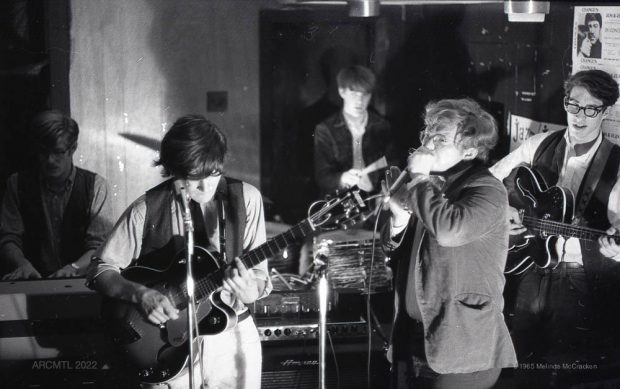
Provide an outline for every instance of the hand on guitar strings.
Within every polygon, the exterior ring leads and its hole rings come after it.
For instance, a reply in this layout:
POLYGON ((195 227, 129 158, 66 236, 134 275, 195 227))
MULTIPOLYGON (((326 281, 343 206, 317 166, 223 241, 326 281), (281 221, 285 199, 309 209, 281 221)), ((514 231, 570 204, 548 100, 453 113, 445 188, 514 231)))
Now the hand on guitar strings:
POLYGON ((524 233, 527 229, 522 223, 522 216, 520 212, 515 208, 509 205, 507 215, 509 226, 509 235, 518 235, 524 233))
POLYGON ((609 236, 601 236, 598 241, 600 245, 599 251, 605 256, 620 262, 620 244, 616 241, 618 231, 615 227, 611 227, 606 231, 609 236))
POLYGON ((235 295, 245 304, 253 303, 259 296, 259 292, 258 283, 251 270, 247 269, 242 262, 239 257, 236 256, 234 266, 229 266, 225 271, 224 284, 223 289, 235 295))
POLYGON ((174 320, 178 318, 179 311, 175 308, 168 298, 158 291, 153 289, 144 287, 139 296, 140 306, 151 322, 157 325, 161 325, 170 319, 174 320))

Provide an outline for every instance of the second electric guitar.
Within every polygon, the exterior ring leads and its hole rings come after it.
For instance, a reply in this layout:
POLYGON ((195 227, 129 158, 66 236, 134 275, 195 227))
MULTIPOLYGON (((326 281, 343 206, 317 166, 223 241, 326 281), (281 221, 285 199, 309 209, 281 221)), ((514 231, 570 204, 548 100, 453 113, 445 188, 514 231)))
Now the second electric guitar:
MULTIPOLYGON (((599 230, 571 224, 574 216, 574 197, 572 191, 556 186, 548 187, 543 178, 530 168, 518 166, 515 177, 516 198, 511 199, 511 205, 520 211, 523 225, 529 229, 523 234, 510 237, 510 245, 505 270, 505 274, 521 274, 532 266, 537 266, 541 268, 553 268, 557 266, 559 261, 554 247, 559 237, 570 238, 577 238, 584 241, 597 241, 600 236, 607 236, 606 232, 599 230)), ((620 235, 615 235, 616 240, 620 240, 620 235)))

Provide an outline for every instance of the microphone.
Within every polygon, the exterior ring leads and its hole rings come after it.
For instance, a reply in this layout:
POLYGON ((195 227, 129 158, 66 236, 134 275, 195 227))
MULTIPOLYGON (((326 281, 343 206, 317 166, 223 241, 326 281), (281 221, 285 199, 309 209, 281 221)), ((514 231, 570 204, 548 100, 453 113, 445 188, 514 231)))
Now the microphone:
POLYGON ((175 188, 175 192, 181 197, 182 204, 184 209, 184 212, 188 213, 190 212, 189 201, 189 195, 185 184, 185 180, 182 180, 178 179, 180 180, 175 180, 174 184, 175 188))
POLYGON ((388 190, 387 194, 384 199, 384 203, 387 203, 394 193, 396 193, 402 186, 403 185, 410 180, 409 172, 407 168, 401 172, 399 176, 392 184, 388 190))

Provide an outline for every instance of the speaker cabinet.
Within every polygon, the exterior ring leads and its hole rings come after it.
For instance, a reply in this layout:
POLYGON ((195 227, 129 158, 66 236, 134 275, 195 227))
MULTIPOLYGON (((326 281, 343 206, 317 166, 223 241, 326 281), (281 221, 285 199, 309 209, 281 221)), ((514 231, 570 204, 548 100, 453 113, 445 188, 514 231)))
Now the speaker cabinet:
MULTIPOLYGON (((384 355, 381 345, 373 345, 371 352, 370 377, 370 386, 368 386, 367 361, 368 355, 368 343, 361 339, 357 339, 353 341, 341 341, 331 345, 329 340, 326 345, 326 356, 325 378, 327 388, 340 389, 360 389, 367 388, 380 389, 389 387, 389 364, 384 355)), ((308 340, 273 342, 263 342, 263 356, 262 389, 315 389, 319 387, 318 342, 314 340, 308 340)))

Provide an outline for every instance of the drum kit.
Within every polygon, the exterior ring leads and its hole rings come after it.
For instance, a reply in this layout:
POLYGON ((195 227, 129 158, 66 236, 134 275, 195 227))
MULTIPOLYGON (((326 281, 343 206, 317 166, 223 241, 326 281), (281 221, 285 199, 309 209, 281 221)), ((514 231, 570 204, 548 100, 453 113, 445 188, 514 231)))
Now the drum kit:
POLYGON ((367 236, 369 232, 364 230, 351 230, 347 231, 337 231, 337 233, 324 234, 315 238, 314 247, 314 253, 327 258, 328 279, 333 290, 340 292, 348 292, 365 294, 383 292, 391 290, 392 273, 386 262, 386 256, 378 239, 373 239, 372 234, 367 236), (353 235, 354 240, 348 239, 349 235, 353 235))
POLYGON ((280 273, 272 268, 272 281, 274 285, 274 290, 288 291, 292 290, 307 289, 313 285, 314 279, 313 269, 318 262, 326 266, 330 289, 339 293, 347 293, 372 294, 392 291, 392 269, 387 265, 388 259, 382 249, 379 239, 373 236, 372 230, 355 229, 330 231, 314 237, 310 248, 311 252, 306 255, 312 262, 306 266, 310 270, 300 275, 285 273, 280 273))
MULTIPOLYGON (((319 388, 326 388, 326 352, 328 332, 327 323, 331 300, 340 294, 348 294, 356 298, 365 295, 369 345, 372 339, 371 323, 375 323, 378 333, 382 334, 379 321, 371 306, 371 295, 392 291, 392 273, 386 262, 386 256, 378 240, 373 232, 357 227, 355 221, 356 216, 347 214, 345 222, 330 231, 321 233, 314 237, 311 244, 308 239, 302 245, 302 251, 299 256, 299 276, 280 273, 273 267, 271 278, 275 292, 280 285, 292 292, 310 291, 318 298, 318 350, 319 388), (349 219, 353 223, 346 223, 349 219)), ((375 228, 379 220, 377 215, 375 228)), ((366 220, 367 214, 362 220, 366 220)))

